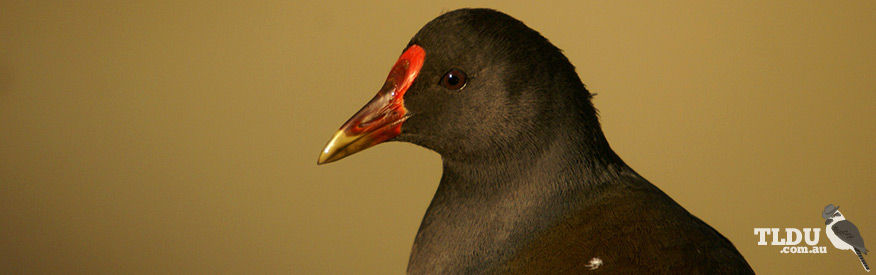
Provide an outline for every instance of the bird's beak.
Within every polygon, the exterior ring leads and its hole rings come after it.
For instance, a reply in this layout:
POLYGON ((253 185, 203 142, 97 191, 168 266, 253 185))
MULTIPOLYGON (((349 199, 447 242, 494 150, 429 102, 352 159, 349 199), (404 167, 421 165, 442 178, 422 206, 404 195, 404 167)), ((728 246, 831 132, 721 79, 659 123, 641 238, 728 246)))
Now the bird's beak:
POLYGON ((825 224, 826 225, 830 224, 832 221, 832 219, 826 219, 825 224))
POLYGON ((404 104, 403 96, 409 88, 421 69, 425 58, 425 52, 419 45, 411 45, 404 52, 392 68, 383 86, 372 99, 346 122, 338 130, 320 153, 317 164, 329 163, 393 138, 401 133, 401 126, 408 116, 404 104))

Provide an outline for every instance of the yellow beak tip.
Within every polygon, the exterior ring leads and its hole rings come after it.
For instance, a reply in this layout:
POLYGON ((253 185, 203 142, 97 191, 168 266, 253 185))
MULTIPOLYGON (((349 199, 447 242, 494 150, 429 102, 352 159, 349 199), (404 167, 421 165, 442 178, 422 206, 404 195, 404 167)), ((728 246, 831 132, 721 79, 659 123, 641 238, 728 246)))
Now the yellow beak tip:
POLYGON ((317 161, 317 165, 320 165, 332 162, 335 160, 331 160, 327 154, 321 153, 317 161))
POLYGON ((351 150, 351 146, 355 149, 355 145, 361 136, 348 137, 343 131, 338 131, 326 145, 322 151, 321 151, 317 161, 317 165, 327 164, 343 158, 348 155, 354 153, 359 150, 351 150))

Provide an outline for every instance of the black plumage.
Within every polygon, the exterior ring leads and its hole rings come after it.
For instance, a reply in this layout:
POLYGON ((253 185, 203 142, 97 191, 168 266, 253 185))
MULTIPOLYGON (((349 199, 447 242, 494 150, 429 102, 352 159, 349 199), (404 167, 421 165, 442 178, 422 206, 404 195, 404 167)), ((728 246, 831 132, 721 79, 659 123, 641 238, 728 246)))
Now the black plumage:
POLYGON ((518 20, 497 11, 486 9, 462 9, 443 14, 427 24, 413 37, 408 46, 416 45, 425 50, 425 63, 402 100, 407 111, 400 133, 391 140, 415 143, 440 153, 443 163, 442 179, 416 236, 408 266, 408 273, 555 273, 591 270, 590 259, 599 258, 603 264, 593 271, 625 273, 754 273, 730 241, 708 225, 691 214, 625 164, 610 147, 599 125, 597 113, 591 102, 591 95, 582 83, 573 66, 557 47, 518 20), (466 84, 460 89, 448 89, 444 79, 450 70, 464 72, 466 84))

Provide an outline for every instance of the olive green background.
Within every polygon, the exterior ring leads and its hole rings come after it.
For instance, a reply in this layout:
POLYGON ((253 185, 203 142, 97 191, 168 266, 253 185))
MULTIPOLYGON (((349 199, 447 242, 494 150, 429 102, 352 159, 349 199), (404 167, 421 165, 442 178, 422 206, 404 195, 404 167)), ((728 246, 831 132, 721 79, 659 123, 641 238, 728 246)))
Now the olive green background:
POLYGON ((564 50, 595 97, 605 132, 614 149, 636 170, 734 242, 755 269, 764 274, 800 272, 837 274, 863 271, 852 252, 835 250, 822 231, 820 246, 829 246, 827 255, 790 255, 778 253, 780 246, 756 246, 755 227, 823 227, 822 207, 833 202, 859 227, 871 250, 876 246, 876 172, 876 1, 715 1, 457 2, 453 1, 356 3, 349 1, 284 1, 255 3, 154 1, 150 2, 4 1, 0 5, 0 268, 5 273, 201 273, 402 274, 416 230, 440 178, 440 156, 406 142, 382 144, 333 164, 316 166, 316 157, 334 130, 376 93, 409 38, 425 23, 444 12, 461 7, 493 7, 522 20, 564 50))

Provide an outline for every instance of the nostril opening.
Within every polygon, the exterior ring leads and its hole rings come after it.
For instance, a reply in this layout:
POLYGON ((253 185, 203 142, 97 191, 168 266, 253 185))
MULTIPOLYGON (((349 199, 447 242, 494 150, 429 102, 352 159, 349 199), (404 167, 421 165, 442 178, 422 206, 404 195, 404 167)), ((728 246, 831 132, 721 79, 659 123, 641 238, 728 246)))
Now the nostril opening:
POLYGON ((378 116, 373 117, 366 121, 361 122, 359 125, 360 128, 366 128, 375 122, 383 119, 386 115, 387 114, 381 114, 378 116))

